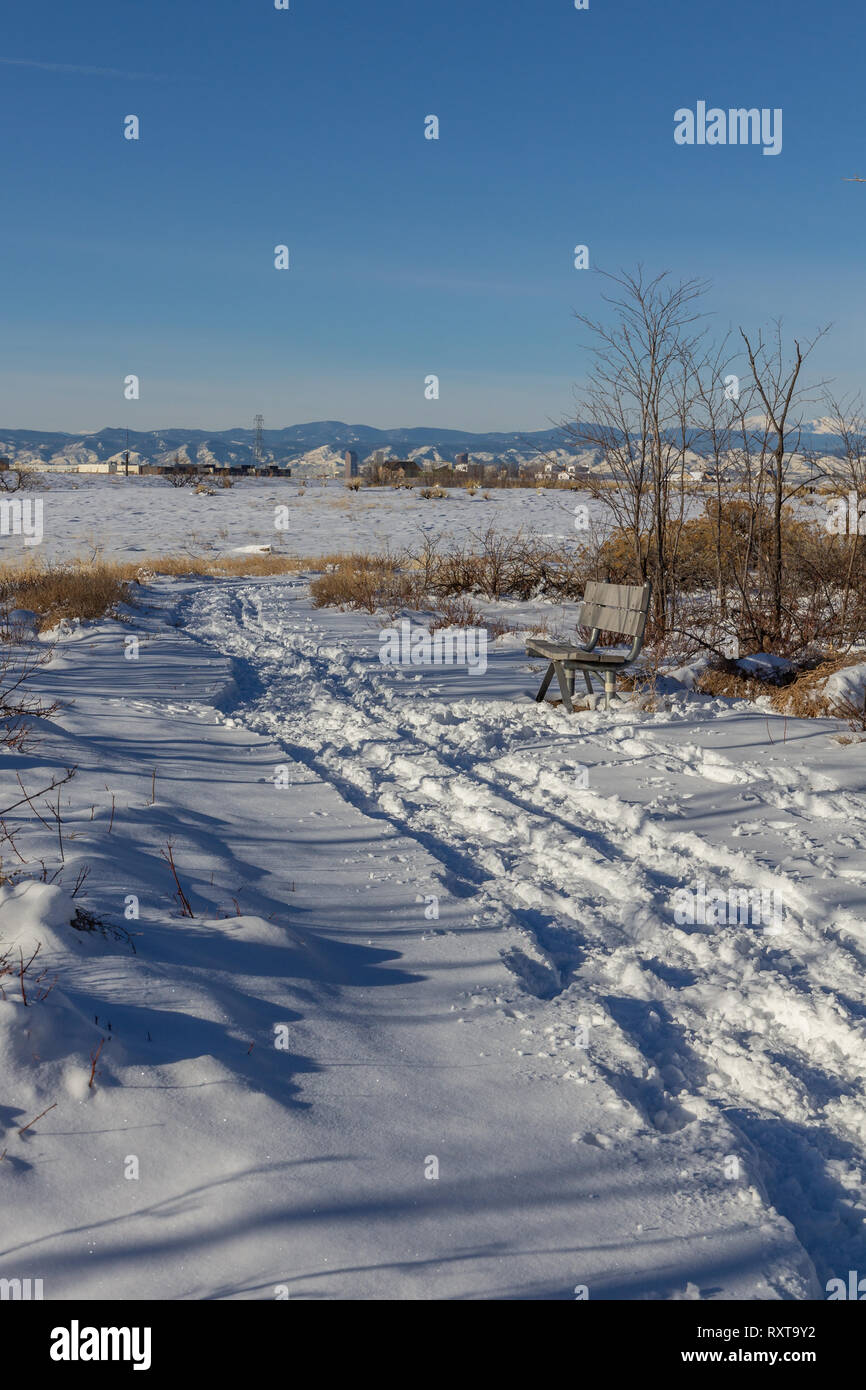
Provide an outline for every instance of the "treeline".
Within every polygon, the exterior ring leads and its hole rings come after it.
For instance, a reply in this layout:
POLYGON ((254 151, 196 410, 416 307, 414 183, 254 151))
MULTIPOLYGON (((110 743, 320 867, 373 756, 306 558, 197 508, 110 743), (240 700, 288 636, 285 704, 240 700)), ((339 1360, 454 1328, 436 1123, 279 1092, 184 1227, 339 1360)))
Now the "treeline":
POLYGON ((742 328, 717 340, 709 331, 701 302, 709 286, 695 279, 674 284, 665 273, 648 279, 641 271, 606 277, 611 314, 602 321, 576 315, 589 334, 592 365, 579 404, 575 441, 601 452, 609 467, 604 483, 590 475, 585 484, 610 513, 614 535, 599 548, 598 559, 616 580, 653 583, 653 629, 656 637, 687 632, 713 646, 731 636, 752 649, 801 652, 812 643, 846 646, 866 635, 866 596, 859 534, 828 535, 822 503, 814 522, 803 518, 804 465, 813 483, 862 497, 866 484, 866 424, 860 399, 837 400, 827 383, 810 377, 810 359, 826 328, 807 341, 784 337, 780 322, 756 333, 742 328), (801 447, 806 406, 823 414, 842 444, 832 458, 801 447), (687 481, 697 461, 706 469, 711 489, 699 517, 687 481))

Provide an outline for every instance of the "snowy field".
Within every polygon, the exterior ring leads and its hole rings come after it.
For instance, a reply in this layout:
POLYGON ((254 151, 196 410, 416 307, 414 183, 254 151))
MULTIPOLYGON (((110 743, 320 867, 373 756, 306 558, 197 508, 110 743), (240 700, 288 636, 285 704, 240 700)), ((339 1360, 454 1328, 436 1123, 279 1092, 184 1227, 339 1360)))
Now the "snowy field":
MULTIPOLYGON (((0 1006, 0 1179, 5 1189, 0 1278, 42 1278, 46 1298, 573 1299, 820 1299, 829 1279, 866 1268, 864 1045, 866 1041, 866 744, 839 744, 839 720, 791 720, 752 705, 698 695, 673 682, 655 713, 629 703, 574 714, 532 701, 542 672, 513 634, 492 643, 486 670, 383 667, 377 618, 312 608, 306 575, 270 579, 155 581, 120 621, 65 629, 34 687, 63 704, 33 755, 0 754, 1 804, 74 765, 78 773, 61 791, 62 859, 53 816, 10 815, 23 853, 46 863, 46 881, 0 887, 0 950, 12 948, 0 1006), (49 974, 24 1004, 15 966, 37 946, 49 974), (759 921, 717 909, 746 892, 773 906, 759 921), (70 927, 77 908, 96 915, 109 934, 70 927), (165 854, 168 843, 193 916, 184 915, 165 854), (138 660, 124 658, 128 637, 139 638, 138 660)), ((155 482, 59 481, 46 498, 46 546, 76 554, 89 524, 107 554, 160 554, 190 542, 190 515, 217 516, 200 531, 226 547, 270 541, 270 508, 289 488, 299 520, 286 545, 300 554, 411 543, 420 524, 457 538, 463 524, 571 535, 576 494, 503 493, 426 503, 400 491, 369 496, 262 481, 204 500, 155 482)))
MULTIPOLYGON (((473 494, 462 488, 445 489, 446 498, 422 498, 420 487, 349 490, 341 480, 241 479, 225 490, 211 477, 201 479, 209 493, 197 494, 193 487, 175 488, 163 478, 52 473, 44 471, 37 489, 19 496, 42 499, 43 538, 39 546, 25 546, 20 535, 0 536, 0 558, 58 561, 99 555, 106 559, 134 560, 163 555, 220 556, 255 545, 269 545, 276 551, 309 557, 345 552, 417 549, 426 537, 459 544, 492 528, 500 534, 531 533, 547 542, 582 541, 605 534, 611 524, 611 512, 586 492, 551 487, 504 489, 479 487, 473 494), (278 508, 288 508, 288 529, 275 526, 278 508)), ((823 524, 827 515, 827 500, 816 495, 795 501, 803 516, 823 524)), ((712 494, 706 490, 687 497, 685 515, 699 515, 712 494)))
MULTIPOLYGON (((38 559, 61 560, 97 552, 106 558, 141 559, 150 555, 224 553, 252 544, 268 544, 287 553, 317 556, 338 551, 383 550, 417 545, 427 535, 458 541, 492 526, 501 533, 530 530, 549 539, 580 538, 575 526, 575 507, 583 503, 601 520, 602 508, 583 493, 554 489, 480 489, 473 495, 459 488, 449 490, 446 499, 423 499, 417 489, 374 488, 352 492, 340 481, 302 483, 293 479, 244 479, 223 490, 210 478, 202 480, 215 495, 197 495, 193 488, 174 488, 164 478, 58 474, 43 474, 47 484, 31 495, 43 498, 44 541, 28 551, 38 559), (275 508, 289 507, 289 525, 286 531, 275 528, 275 508)), ((11 535, 3 544, 2 559, 13 546, 20 555, 23 542, 11 535)))

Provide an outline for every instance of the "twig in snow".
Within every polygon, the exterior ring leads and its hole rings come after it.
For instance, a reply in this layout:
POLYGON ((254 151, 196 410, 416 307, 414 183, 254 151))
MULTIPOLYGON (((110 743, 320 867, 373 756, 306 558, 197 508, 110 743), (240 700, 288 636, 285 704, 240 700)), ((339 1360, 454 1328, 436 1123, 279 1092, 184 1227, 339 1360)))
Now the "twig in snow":
POLYGON ((29 804, 35 815, 47 829, 51 828, 39 813, 33 802, 32 797, 49 793, 69 781, 75 774, 77 767, 67 769, 63 778, 55 779, 46 787, 31 795, 27 794, 18 774, 15 775, 24 794, 21 799, 0 811, 0 816, 4 816, 12 810, 25 803, 29 804))
POLYGON ((51 1110, 56 1107, 57 1103, 55 1102, 38 1115, 26 1125, 20 1128, 18 1131, 19 1137, 51 1110))
POLYGON ((24 978, 27 971, 41 948, 41 943, 37 943, 35 950, 25 965, 21 947, 19 945, 19 980, 23 1004, 29 1007, 29 1002, 26 991, 24 978))
POLYGON ((90 865, 84 865, 78 874, 75 885, 71 893, 71 897, 75 897, 83 886, 91 871, 90 865))
POLYGON ((102 1038, 97 1048, 91 1052, 91 1070, 88 1084, 89 1088, 93 1088, 96 1070, 96 1065, 105 1043, 106 1039, 102 1038))
POLYGON ((59 848, 61 863, 65 863, 65 858, 62 835, 62 821, 60 813, 60 791, 58 786, 57 804, 56 808, 49 806, 51 813, 54 817, 56 824, 59 842, 59 848))
POLYGON ((193 918, 194 914, 179 880, 173 857, 173 848, 171 840, 168 840, 165 849, 161 852, 163 857, 169 865, 177 888, 177 897, 181 907, 181 916, 193 918))

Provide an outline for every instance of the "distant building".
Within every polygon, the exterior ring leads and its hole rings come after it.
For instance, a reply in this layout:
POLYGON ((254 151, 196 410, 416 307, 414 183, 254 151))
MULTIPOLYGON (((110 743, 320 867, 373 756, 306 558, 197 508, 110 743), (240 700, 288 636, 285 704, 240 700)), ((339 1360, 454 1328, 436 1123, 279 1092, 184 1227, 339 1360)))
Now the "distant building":
POLYGON ((457 454, 455 458, 455 470, 458 471, 464 472, 468 471, 469 459, 468 451, 457 454))
POLYGON ((358 477, 359 471, 359 463, 358 454, 351 450, 346 450, 344 455, 345 465, 345 478, 348 480, 358 477))

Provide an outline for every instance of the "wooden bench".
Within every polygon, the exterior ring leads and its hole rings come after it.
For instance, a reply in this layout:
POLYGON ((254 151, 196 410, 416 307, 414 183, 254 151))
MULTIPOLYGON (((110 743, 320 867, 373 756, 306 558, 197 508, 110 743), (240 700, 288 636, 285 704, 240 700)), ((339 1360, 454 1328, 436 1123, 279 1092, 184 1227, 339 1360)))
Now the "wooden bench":
POLYGON ((603 680, 606 710, 610 708, 611 697, 615 695, 615 676, 635 661, 641 648, 648 615, 652 585, 648 580, 643 586, 634 586, 595 582, 588 583, 578 612, 577 625, 591 629, 591 637, 585 646, 575 646, 539 639, 528 639, 526 645, 527 655, 545 658, 550 662, 536 698, 537 703, 543 701, 554 674, 558 680, 564 707, 572 714, 576 669, 583 672, 588 694, 594 694, 590 674, 595 674, 603 680), (596 649, 601 631, 617 633, 632 638, 632 645, 627 654, 611 648, 596 649))

